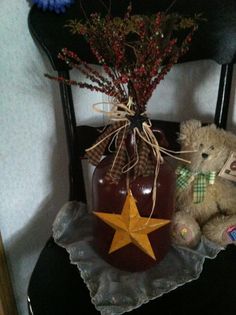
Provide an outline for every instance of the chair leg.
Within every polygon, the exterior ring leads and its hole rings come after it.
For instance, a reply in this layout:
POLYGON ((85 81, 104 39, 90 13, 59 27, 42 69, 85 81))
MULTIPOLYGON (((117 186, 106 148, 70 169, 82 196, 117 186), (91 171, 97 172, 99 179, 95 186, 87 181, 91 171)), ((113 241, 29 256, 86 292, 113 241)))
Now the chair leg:
MULTIPOLYGON (((71 87, 63 82, 59 82, 62 105, 65 127, 67 139, 68 152, 69 158, 69 173, 70 187, 69 200, 77 200, 81 201, 86 202, 82 166, 79 155, 78 150, 78 144, 76 130, 76 120, 75 116, 73 100, 71 87)), ((69 71, 65 70, 66 71, 58 71, 58 76, 67 79, 65 80, 70 80, 69 71)))

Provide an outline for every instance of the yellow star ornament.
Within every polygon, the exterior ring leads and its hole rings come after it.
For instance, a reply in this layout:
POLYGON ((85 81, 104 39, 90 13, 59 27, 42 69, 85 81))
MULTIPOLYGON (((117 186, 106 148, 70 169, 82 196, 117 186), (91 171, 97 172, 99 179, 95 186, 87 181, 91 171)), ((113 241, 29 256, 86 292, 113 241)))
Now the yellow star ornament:
POLYGON ((145 217, 141 217, 138 210, 136 205, 136 201, 133 196, 131 190, 129 190, 122 210, 121 214, 112 214, 100 212, 94 212, 95 215, 103 221, 114 229, 115 229, 115 233, 110 247, 109 254, 131 243, 137 246, 137 247, 155 260, 156 258, 150 242, 148 236, 148 234, 156 230, 169 223, 171 220, 149 218, 145 217))

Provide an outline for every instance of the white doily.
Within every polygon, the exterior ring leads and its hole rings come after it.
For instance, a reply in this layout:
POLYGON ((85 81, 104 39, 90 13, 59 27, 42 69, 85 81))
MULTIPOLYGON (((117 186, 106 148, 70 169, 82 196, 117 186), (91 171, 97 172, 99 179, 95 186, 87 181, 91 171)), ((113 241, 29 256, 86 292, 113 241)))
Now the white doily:
POLYGON ((197 249, 193 250, 182 247, 173 246, 165 258, 156 266, 144 272, 132 273, 121 271, 113 267, 100 258, 91 246, 92 242, 92 233, 91 214, 88 213, 86 205, 76 202, 69 202, 60 210, 53 224, 53 236, 56 243, 67 250, 70 256, 71 263, 77 265, 81 275, 89 290, 92 302, 96 308, 103 315, 118 315, 132 310, 186 283, 196 279, 200 276, 205 258, 215 258, 218 253, 222 248, 214 244, 203 238, 197 249))

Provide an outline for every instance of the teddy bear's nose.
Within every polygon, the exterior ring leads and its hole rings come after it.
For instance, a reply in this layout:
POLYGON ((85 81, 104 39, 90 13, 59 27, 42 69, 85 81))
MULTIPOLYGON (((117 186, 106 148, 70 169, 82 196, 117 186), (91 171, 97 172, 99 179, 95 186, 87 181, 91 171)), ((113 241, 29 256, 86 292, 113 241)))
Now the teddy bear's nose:
POLYGON ((203 159, 207 159, 208 158, 208 154, 206 153, 202 153, 202 157, 203 159))

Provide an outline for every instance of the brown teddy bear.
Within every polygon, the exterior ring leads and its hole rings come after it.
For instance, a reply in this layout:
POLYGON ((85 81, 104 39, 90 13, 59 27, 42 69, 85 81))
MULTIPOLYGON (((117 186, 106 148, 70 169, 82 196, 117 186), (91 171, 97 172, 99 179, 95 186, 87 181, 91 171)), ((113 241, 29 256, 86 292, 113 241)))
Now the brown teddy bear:
POLYGON ((199 242, 202 234, 211 241, 224 246, 230 243, 236 243, 236 184, 232 181, 220 177, 219 174, 232 152, 236 152, 236 138, 233 134, 222 129, 218 129, 215 125, 201 126, 201 122, 195 120, 191 120, 181 124, 180 135, 181 150, 186 151, 190 150, 190 153, 185 153, 183 157, 191 162, 189 165, 184 163, 178 166, 176 171, 177 175, 176 212, 173 219, 173 240, 176 244, 192 247, 196 246, 199 242))

